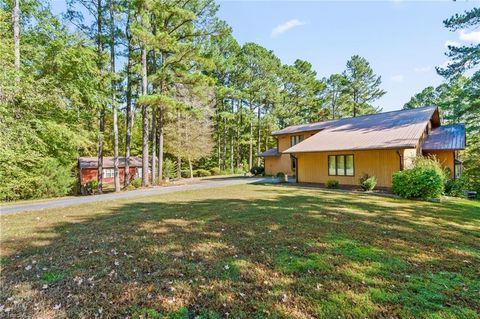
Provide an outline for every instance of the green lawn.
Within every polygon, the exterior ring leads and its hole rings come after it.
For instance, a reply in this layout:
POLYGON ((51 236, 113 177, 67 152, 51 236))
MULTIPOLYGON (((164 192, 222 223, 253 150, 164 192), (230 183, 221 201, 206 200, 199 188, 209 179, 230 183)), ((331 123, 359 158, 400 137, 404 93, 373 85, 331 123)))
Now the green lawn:
POLYGON ((154 197, 92 204, 44 212, 28 213, 1 217, 1 275, 0 316, 45 318, 53 317, 209 318, 478 318, 480 313, 480 203, 463 200, 446 200, 441 203, 407 201, 371 195, 284 186, 244 185, 230 187, 168 194, 154 197))

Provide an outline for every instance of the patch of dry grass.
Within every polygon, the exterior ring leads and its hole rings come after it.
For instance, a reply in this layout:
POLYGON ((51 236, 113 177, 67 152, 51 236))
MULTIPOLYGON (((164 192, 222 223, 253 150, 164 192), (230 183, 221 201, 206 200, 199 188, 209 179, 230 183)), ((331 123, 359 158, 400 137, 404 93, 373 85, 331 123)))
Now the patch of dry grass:
POLYGON ((0 317, 25 318, 67 317, 89 318, 98 317, 164 318, 372 318, 478 318, 480 310, 480 203, 453 199, 442 203, 413 202, 364 194, 278 186, 244 185, 223 188, 175 193, 135 200, 123 200, 1 217, 1 268, 0 317))

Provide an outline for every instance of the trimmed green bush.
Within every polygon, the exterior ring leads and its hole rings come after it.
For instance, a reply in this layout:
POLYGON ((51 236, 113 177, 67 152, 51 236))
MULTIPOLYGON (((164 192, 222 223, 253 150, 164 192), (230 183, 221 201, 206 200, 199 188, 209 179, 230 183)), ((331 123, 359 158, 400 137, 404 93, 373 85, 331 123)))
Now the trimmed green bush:
POLYGON ((435 159, 427 158, 418 158, 415 162, 414 167, 412 168, 397 172, 393 174, 392 183, 392 191, 396 194, 404 198, 417 199, 439 198, 444 193, 444 186, 446 178, 445 174, 440 165, 435 159))
POLYGON ((95 194, 98 188, 98 184, 97 180, 90 180, 84 185, 84 189, 85 193, 91 195, 91 194, 95 194))
POLYGON ((215 176, 217 175, 221 175, 222 172, 221 172, 220 168, 216 167, 215 167, 211 169, 210 170, 211 175, 215 176))
POLYGON ((372 191, 375 187, 377 183, 377 180, 375 176, 370 176, 367 174, 366 174, 360 178, 360 182, 361 186, 364 191, 372 191))
POLYGON ((284 179, 285 178, 285 174, 282 172, 278 172, 276 175, 277 178, 284 179))
POLYGON ((326 183, 326 187, 330 189, 335 189, 339 188, 339 181, 335 180, 328 180, 326 183))
POLYGON ((250 173, 256 176, 261 175, 264 173, 264 167, 259 166, 255 166, 250 169, 250 173))
POLYGON ((210 171, 203 169, 198 169, 194 171, 194 176, 199 177, 206 177, 211 175, 210 171))
POLYGON ((141 187, 142 183, 142 179, 140 178, 137 178, 133 179, 130 183, 131 186, 135 188, 137 188, 141 187))

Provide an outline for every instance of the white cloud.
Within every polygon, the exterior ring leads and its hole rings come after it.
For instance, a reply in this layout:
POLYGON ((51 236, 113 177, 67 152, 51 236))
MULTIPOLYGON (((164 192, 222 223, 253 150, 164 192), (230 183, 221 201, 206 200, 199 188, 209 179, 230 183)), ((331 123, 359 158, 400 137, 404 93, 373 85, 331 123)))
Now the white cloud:
POLYGON ((296 27, 301 26, 306 24, 306 23, 297 19, 294 19, 287 21, 277 26, 273 29, 271 33, 271 37, 274 38, 296 27))
POLYGON ((391 80, 395 82, 403 82, 404 80, 404 76, 400 74, 399 75, 395 75, 391 77, 391 80))
POLYGON ((460 41, 461 40, 467 42, 469 42, 480 43, 480 31, 476 31, 468 32, 464 30, 461 30, 459 34, 460 41))
POLYGON ((425 73, 429 72, 432 68, 431 66, 424 66, 422 67, 418 67, 414 68, 414 72, 417 73, 422 74, 420 73, 425 73))
POLYGON ((451 46, 458 47, 461 45, 459 42, 455 41, 447 40, 444 45, 445 45, 445 47, 451 46))

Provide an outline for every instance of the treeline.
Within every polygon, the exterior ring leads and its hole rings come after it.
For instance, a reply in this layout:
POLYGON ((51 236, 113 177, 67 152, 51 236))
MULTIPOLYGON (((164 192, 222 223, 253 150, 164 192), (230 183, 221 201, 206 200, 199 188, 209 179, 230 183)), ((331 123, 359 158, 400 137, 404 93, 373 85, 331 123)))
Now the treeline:
MULTIPOLYGON (((449 45, 446 54, 449 60, 447 67, 436 67, 437 73, 445 78, 445 82, 436 87, 428 87, 412 97, 410 101, 405 104, 403 108, 414 108, 426 105, 436 105, 440 108, 443 124, 458 123, 464 123, 466 128, 467 145, 460 157, 463 162, 463 170, 462 175, 451 187, 457 188, 461 194, 465 189, 480 192, 480 68, 480 43, 460 45, 449 45)), ((476 8, 453 16, 444 21, 445 27, 452 31, 464 30, 464 32, 477 30, 480 25, 480 8, 476 8)))
MULTIPOLYGON (((228 172, 242 172, 259 163, 258 153, 276 145, 269 135, 272 131, 289 125, 377 112, 372 102, 386 93, 380 87, 381 81, 364 58, 353 56, 347 64, 345 72, 321 80, 308 61, 296 60, 293 65, 283 65, 273 52, 255 43, 240 44, 232 37, 230 27, 216 16, 217 4, 207 0, 163 1, 77 0, 67 2, 68 9, 61 18, 55 17, 44 1, 3 1, 0 22, 2 80, 0 86, 1 128, 0 197, 4 200, 65 195, 76 190, 76 165, 78 156, 99 156, 98 189, 102 191, 102 156, 143 156, 142 185, 156 184, 164 177, 180 177, 186 169, 191 176, 193 168, 216 168, 228 172)), ((121 185, 117 161, 115 161, 115 190, 119 190, 130 182, 125 175, 125 185, 121 185)))
MULTIPOLYGON (((158 184, 162 178, 188 176, 197 168, 216 168, 226 172, 243 172, 259 163, 258 153, 275 146, 270 132, 290 125, 367 114, 381 111, 372 104, 386 92, 381 89, 381 81, 364 58, 355 55, 347 62, 345 71, 321 79, 308 61, 297 60, 291 65, 283 65, 273 52, 255 43, 239 44, 231 34, 231 28, 216 16, 218 7, 213 1, 201 0, 77 0, 67 1, 68 10, 60 17, 56 17, 45 2, 34 0, 0 0, 0 181, 0 199, 7 200, 64 195, 77 189, 76 165, 78 156, 98 156, 100 167, 102 156, 143 156, 142 185, 158 184)), ((116 191, 130 183, 126 175, 125 185, 121 185, 117 165, 114 170, 116 191)), ((101 168, 98 176, 100 192, 103 188, 101 168)), ((466 114, 479 114, 465 109, 466 114)))

